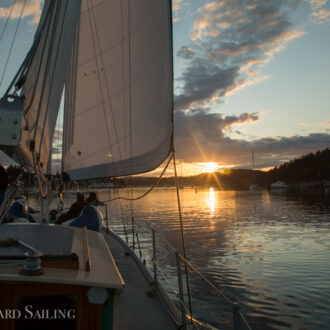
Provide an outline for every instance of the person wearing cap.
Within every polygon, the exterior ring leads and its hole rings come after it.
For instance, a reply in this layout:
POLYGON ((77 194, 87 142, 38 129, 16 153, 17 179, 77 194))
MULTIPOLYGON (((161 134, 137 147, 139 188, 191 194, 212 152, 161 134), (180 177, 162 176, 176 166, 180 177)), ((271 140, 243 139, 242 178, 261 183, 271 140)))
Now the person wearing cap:
POLYGON ((77 195, 77 201, 71 205, 70 209, 69 210, 66 214, 62 214, 57 220, 55 224, 61 224, 64 222, 77 217, 79 216, 82 210, 86 204, 84 196, 81 192, 78 192, 77 195))

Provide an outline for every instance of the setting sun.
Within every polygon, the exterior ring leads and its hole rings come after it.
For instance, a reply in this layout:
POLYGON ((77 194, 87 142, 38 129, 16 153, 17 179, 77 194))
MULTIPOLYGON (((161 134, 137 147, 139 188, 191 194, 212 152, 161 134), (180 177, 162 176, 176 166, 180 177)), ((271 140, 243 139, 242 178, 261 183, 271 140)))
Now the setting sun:
POLYGON ((205 163, 198 163, 198 164, 202 169, 203 173, 213 173, 217 170, 219 169, 219 165, 217 163, 213 162, 207 162, 205 163))

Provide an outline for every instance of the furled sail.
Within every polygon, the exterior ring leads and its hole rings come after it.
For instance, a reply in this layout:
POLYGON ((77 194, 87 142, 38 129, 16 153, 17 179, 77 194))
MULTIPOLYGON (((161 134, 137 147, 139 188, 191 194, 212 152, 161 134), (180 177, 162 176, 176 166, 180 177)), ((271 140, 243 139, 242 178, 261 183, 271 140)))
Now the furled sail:
POLYGON ((82 0, 79 28, 72 52, 65 88, 65 102, 63 156, 63 170, 74 180, 126 175, 145 172, 154 169, 166 158, 172 147, 173 125, 173 89, 171 0, 82 0))
POLYGON ((66 76, 69 64, 70 55, 76 32, 76 28, 79 18, 81 4, 80 0, 68 1, 70 0, 52 1, 45 1, 42 15, 37 30, 33 44, 19 71, 1 102, 1 107, 8 108, 7 102, 12 104, 11 108, 17 107, 23 113, 22 130, 20 144, 14 148, 5 148, 6 152, 25 167, 29 168, 33 167, 32 149, 37 158, 43 166, 44 170, 49 170, 49 161, 51 157, 52 140, 66 76), (14 92, 15 96, 9 98, 14 92))

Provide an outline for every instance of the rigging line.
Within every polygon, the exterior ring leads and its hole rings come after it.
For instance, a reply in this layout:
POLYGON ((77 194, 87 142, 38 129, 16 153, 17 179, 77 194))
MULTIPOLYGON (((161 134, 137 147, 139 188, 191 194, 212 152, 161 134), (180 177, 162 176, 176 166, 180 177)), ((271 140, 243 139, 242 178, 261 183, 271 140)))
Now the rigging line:
MULTIPOLYGON (((129 126, 130 148, 130 173, 132 173, 133 163, 133 146, 132 131, 133 133, 132 126, 132 102, 131 69, 131 2, 132 1, 128 0, 128 43, 129 71, 129 126)), ((134 214, 133 193, 133 188, 130 189, 131 195, 131 199, 130 203, 131 209, 132 226, 133 236, 133 246, 134 244, 134 214)))
MULTIPOLYGON (((27 123, 26 115, 29 111, 32 105, 34 99, 38 84, 36 83, 35 82, 34 86, 29 103, 23 113, 24 118, 27 123)), ((51 14, 51 12, 55 5, 55 2, 51 2, 47 12, 46 15, 42 28, 40 28, 40 31, 44 31, 43 30, 46 25, 47 20, 48 21, 48 18, 51 14)), ((40 63, 38 67, 36 78, 36 82, 39 81, 42 64, 41 60, 40 63)), ((45 53, 46 45, 46 41, 44 41, 41 51, 41 58, 43 58, 45 53)), ((47 36, 49 33, 51 25, 49 21, 46 30, 45 35, 47 36)), ((26 65, 30 67, 26 70, 26 76, 27 76, 31 67, 31 62, 32 64, 33 59, 31 59, 29 64, 26 65)), ((39 46, 39 43, 40 45, 42 32, 40 32, 37 38, 37 42, 39 46)), ((37 50, 33 50, 32 54, 33 53, 35 54, 37 50)))
POLYGON ((56 27, 55 23, 58 21, 58 17, 60 10, 60 6, 59 2, 56 4, 59 4, 56 9, 56 11, 54 15, 54 19, 52 25, 53 25, 53 29, 51 32, 51 36, 49 45, 48 49, 47 58, 45 66, 45 73, 43 79, 41 93, 38 104, 37 117, 35 122, 33 126, 34 130, 33 140, 35 141, 38 128, 39 121, 41 112, 42 100, 43 102, 44 95, 46 88, 46 79, 48 75, 50 63, 51 61, 49 56, 52 50, 56 32, 56 27))
POLYGON ((45 27, 48 23, 48 18, 50 15, 52 7, 54 7, 54 1, 52 1, 48 7, 48 9, 41 25, 39 24, 37 32, 35 36, 34 41, 21 66, 17 72, 14 78, 11 82, 5 94, 8 95, 13 86, 17 84, 23 77, 28 75, 30 69, 31 63, 35 54, 41 39, 41 31, 43 31, 45 27))
MULTIPOLYGON (((185 259, 187 259, 186 254, 186 250, 184 234, 183 223, 181 208, 180 202, 180 198, 178 182, 177 171, 176 167, 175 154, 174 149, 173 152, 173 160, 175 176, 175 181, 177 197, 178 209, 180 222, 181 236, 183 254, 185 259)), ((191 297, 189 279, 189 271, 186 263, 185 263, 186 283, 188 296, 189 306, 190 315, 192 316, 192 308, 191 297)))
MULTIPOLYGON (((55 132, 55 141, 57 137, 57 140, 59 140, 59 130, 60 116, 60 112, 59 112, 56 123, 55 132)), ((59 156, 59 152, 58 152, 59 150, 57 150, 55 159, 56 161, 56 175, 58 172, 58 168, 59 156)), ((58 149, 58 147, 56 148, 58 149)), ((54 141, 53 142, 54 144, 54 141)))
MULTIPOLYGON (((60 174, 63 162, 62 156, 59 155, 63 155, 63 140, 64 122, 64 108, 62 112, 60 109, 59 115, 60 119, 59 123, 60 129, 58 133, 58 139, 60 142, 60 148, 61 152, 59 153, 58 154, 59 158, 58 171, 60 174)), ((65 91, 64 92, 65 94, 65 91)))
MULTIPOLYGON (((50 93, 49 91, 46 107, 46 109, 43 120, 42 131, 40 137, 39 148, 38 153, 40 154, 42 142, 43 142, 44 132, 46 124, 46 121, 50 105, 50 99, 49 95, 50 93)), ((66 2, 63 11, 63 16, 61 24, 60 25, 59 38, 60 40, 63 32, 64 22, 65 21, 68 2, 66 2)), ((58 42, 58 43, 54 60, 54 69, 55 69, 58 57, 60 46, 60 42, 58 42)), ((50 91, 53 87, 53 85, 55 77, 55 73, 52 74, 50 85, 50 91)), ((52 144, 51 143, 50 148, 52 148, 52 144)), ((54 137, 51 137, 51 142, 53 138, 54 137)), ((52 153, 50 149, 50 154, 52 153)))
MULTIPOLYGON (((96 65, 96 69, 98 80, 101 96, 102 101, 102 105, 104 114, 105 122, 107 131, 108 141, 110 152, 112 154, 111 140, 110 135, 108 124, 105 107, 103 93, 100 75, 99 72, 99 65, 97 55, 96 47, 93 35, 94 35, 92 26, 92 22, 90 12, 89 0, 86 0, 88 12, 89 23, 91 34, 91 38, 93 46, 95 57, 96 65)), ((96 33, 97 35, 97 30, 96 33)))
MULTIPOLYGON (((39 188, 40 193, 42 196, 42 198, 46 198, 47 196, 47 187, 45 193, 43 190, 42 184, 40 176, 44 179, 43 175, 40 175, 39 169, 40 171, 39 164, 36 159, 34 150, 33 152, 32 150, 32 155, 34 167, 36 175, 39 188)), ((44 181, 48 182, 45 180, 44 180, 44 181)))
POLYGON ((126 151, 127 146, 126 137, 126 104, 125 77, 125 71, 124 58, 125 60, 124 53, 124 43, 125 45, 124 38, 124 32, 123 13, 123 1, 121 1, 121 36, 122 44, 121 42, 122 61, 122 83, 123 103, 124 112, 123 110, 124 131, 124 134, 125 138, 124 142, 125 148, 125 153, 126 151))
POLYGON ((107 200, 101 202, 109 202, 117 200, 126 200, 128 201, 133 200, 135 201, 141 199, 150 193, 159 183, 163 175, 168 167, 171 160, 172 160, 173 154, 174 153, 172 153, 169 159, 162 172, 157 180, 146 192, 139 196, 134 198, 135 199, 130 198, 122 197, 121 196, 107 200))
POLYGON ((130 139, 130 171, 132 174, 132 165, 133 153, 132 146, 133 148, 132 131, 132 107, 131 109, 132 102, 132 98, 131 77, 131 9, 131 2, 132 1, 128 0, 128 37, 129 35, 128 42, 128 46, 129 66, 129 119, 130 135, 129 133, 130 139))
MULTIPOLYGON (((94 23, 97 40, 98 45, 100 53, 100 57, 103 70, 103 74, 105 82, 106 89, 109 103, 112 120, 116 137, 120 159, 122 159, 122 155, 120 146, 119 141, 115 116, 114 116, 112 104, 110 96, 108 79, 105 70, 102 51, 101 46, 99 35, 98 31, 93 7, 92 6, 91 10, 94 23)), ((105 118, 107 121, 106 117, 105 118)))
POLYGON ((23 5, 21 11, 18 23, 16 27, 16 29, 14 35, 8 55, 5 65, 4 69, 0 83, 0 87, 1 87, 7 68, 9 60, 13 47, 13 46, 15 42, 18 30, 18 29, 20 25, 23 13, 27 0, 25 0, 23 5))
POLYGON ((2 32, 0 38, 0 42, 2 39, 4 34, 9 21, 11 15, 14 7, 16 3, 17 0, 14 0, 14 1, 12 5, 9 13, 7 18, 2 32))

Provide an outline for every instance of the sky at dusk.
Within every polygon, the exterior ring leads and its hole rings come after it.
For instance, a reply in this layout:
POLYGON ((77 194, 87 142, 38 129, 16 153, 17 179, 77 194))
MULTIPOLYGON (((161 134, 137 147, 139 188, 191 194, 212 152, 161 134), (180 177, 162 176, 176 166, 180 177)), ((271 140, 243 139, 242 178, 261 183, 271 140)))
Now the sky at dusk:
MULTIPOLYGON (((266 169, 307 153, 330 146, 330 2, 326 0, 279 0, 275 1, 255 0, 221 0, 217 1, 197 0, 173 0, 173 20, 175 96, 175 141, 176 155, 181 164, 179 174, 188 175, 200 173, 205 163, 214 162, 220 167, 251 168, 251 148, 255 149, 255 168, 266 169)), ((27 0, 22 22, 18 28, 18 32, 6 73, 2 76, 11 41, 16 28, 24 0, 17 0, 4 36, 2 34, 13 0, 0 0, 0 94, 2 95, 25 55, 33 39, 33 33, 40 16, 43 0, 27 0)))

